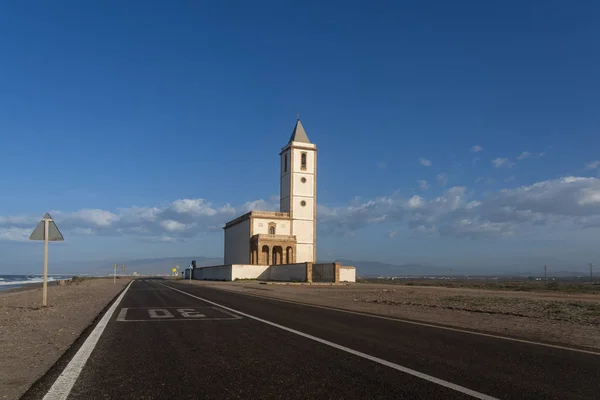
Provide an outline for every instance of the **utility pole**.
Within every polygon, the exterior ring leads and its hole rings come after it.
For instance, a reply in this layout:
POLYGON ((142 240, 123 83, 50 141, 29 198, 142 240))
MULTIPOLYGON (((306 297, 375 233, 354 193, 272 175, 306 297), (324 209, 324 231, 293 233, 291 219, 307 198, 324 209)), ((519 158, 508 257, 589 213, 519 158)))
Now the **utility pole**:
POLYGON ((124 264, 122 264, 121 267, 121 272, 124 276, 125 272, 125 268, 126 269, 124 264))
POLYGON ((592 267, 592 263, 589 263, 590 273, 590 282, 594 283, 593 282, 593 278, 592 267))
POLYGON ((547 285, 547 265, 544 265, 544 274, 545 282, 547 285))
POLYGON ((116 284, 116 276, 117 264, 113 264, 113 284, 116 284))

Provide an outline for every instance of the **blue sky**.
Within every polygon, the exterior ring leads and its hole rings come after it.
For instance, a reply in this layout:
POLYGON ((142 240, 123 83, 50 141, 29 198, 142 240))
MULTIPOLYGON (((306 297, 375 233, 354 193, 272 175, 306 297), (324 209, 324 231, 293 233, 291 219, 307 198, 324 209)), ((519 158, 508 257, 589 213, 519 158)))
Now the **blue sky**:
POLYGON ((104 260, 195 255, 222 256, 222 223, 250 209, 274 209, 278 203, 279 154, 299 114, 310 138, 319 148, 318 202, 319 206, 318 259, 346 258, 443 266, 480 266, 491 269, 549 263, 569 269, 600 261, 596 243, 600 225, 600 52, 600 6, 593 1, 465 2, 256 2, 62 2, 58 4, 13 2, 0 13, 0 231, 0 271, 37 270, 43 246, 25 240, 45 212, 51 212, 67 240, 51 247, 51 261, 104 260))

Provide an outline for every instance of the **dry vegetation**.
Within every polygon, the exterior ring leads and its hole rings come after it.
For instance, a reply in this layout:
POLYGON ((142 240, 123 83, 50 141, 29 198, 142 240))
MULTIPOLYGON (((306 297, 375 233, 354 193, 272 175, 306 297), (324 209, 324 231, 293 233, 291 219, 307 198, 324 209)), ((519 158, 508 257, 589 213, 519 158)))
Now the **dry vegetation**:
POLYGON ((530 292, 561 293, 577 293, 600 294, 600 283, 578 282, 572 280, 552 281, 548 283, 541 281, 499 281, 477 280, 427 280, 399 279, 395 280, 371 279, 363 279, 358 283, 389 284, 395 284, 405 286, 424 286, 435 287, 458 288, 466 288, 486 290, 507 291, 530 292))

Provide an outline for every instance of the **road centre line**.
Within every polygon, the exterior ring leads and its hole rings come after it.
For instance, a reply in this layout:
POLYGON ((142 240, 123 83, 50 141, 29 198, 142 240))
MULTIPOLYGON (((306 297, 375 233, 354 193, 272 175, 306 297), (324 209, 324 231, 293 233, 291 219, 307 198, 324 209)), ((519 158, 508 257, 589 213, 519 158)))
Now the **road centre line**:
POLYGON ((286 331, 346 352, 368 360, 372 361, 399 371, 428 381, 464 394, 466 394, 478 399, 487 400, 497 400, 496 398, 438 378, 411 369, 352 349, 299 331, 281 325, 219 304, 214 302, 164 284, 157 282, 158 284, 213 305, 249 318, 286 331))
POLYGON ((132 280, 121 293, 94 328, 78 351, 65 368, 48 391, 42 400, 65 400, 69 396, 70 392, 103 332, 119 304, 134 281, 132 280))
POLYGON ((282 299, 254 294, 238 292, 230 290, 213 287, 208 287, 211 289, 253 297, 287 303, 323 309, 345 313, 359 315, 374 318, 387 320, 416 325, 440 329, 469 334, 517 342, 569 351, 577 352, 591 355, 600 356, 600 352, 569 347, 558 345, 515 338, 487 333, 472 331, 464 329, 432 324, 428 323, 409 320, 394 317, 390 317, 343 309, 318 305, 290 300, 282 299))

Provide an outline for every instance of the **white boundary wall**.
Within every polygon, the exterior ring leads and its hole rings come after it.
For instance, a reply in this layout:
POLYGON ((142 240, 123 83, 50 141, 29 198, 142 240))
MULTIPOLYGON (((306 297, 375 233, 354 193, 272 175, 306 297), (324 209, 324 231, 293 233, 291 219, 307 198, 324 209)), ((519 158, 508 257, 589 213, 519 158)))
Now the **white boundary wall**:
POLYGON ((231 281, 232 272, 231 265, 223 265, 219 266, 203 267, 197 268, 194 272, 193 279, 206 280, 218 280, 231 281))
POLYGON ((355 267, 340 266, 339 274, 339 278, 340 282, 356 282, 356 271, 355 267))
POLYGON ((231 280, 240 279, 259 279, 264 280, 268 279, 269 269, 270 267, 266 265, 250 265, 241 264, 237 265, 231 265, 231 280))
MULTIPOLYGON (((234 264, 205 267, 200 267, 195 270, 193 279, 202 280, 209 280, 232 281, 239 279, 254 279, 266 281, 274 281, 307 282, 307 268, 310 263, 295 263, 297 264, 274 265, 270 266, 262 265, 234 264)), ((335 274, 336 263, 312 264, 312 278, 314 281, 315 275, 315 266, 322 267, 328 272, 326 277, 322 277, 320 282, 333 282, 335 278, 330 274, 335 274)), ((356 282, 356 268, 349 266, 340 266, 339 271, 339 278, 340 282, 356 282)), ((322 276, 323 271, 319 272, 322 276)))

